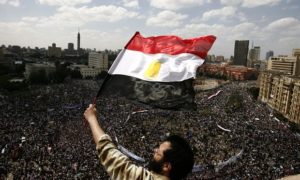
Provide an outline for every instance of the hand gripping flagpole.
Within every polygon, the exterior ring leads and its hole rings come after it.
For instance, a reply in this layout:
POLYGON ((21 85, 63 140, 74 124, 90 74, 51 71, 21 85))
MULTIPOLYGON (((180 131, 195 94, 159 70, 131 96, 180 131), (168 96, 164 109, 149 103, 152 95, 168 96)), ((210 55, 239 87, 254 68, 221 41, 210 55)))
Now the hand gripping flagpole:
MULTIPOLYGON (((111 75, 107 74, 104 79, 104 80, 99 89, 96 96, 94 98, 92 102, 92 103, 95 107, 96 105, 97 100, 100 95, 102 90, 103 90, 103 88, 108 81, 109 81, 110 77, 110 76, 111 75)), ((136 35, 140 34, 137 30, 135 33, 128 42, 125 46, 125 48, 124 46, 125 50, 132 41, 136 35)), ((87 121, 84 121, 84 125, 86 128, 87 124, 87 121)))
MULTIPOLYGON (((99 97, 102 90, 104 86, 109 79, 110 75, 109 77, 109 73, 108 75, 107 73, 103 81, 103 82, 100 87, 98 91, 96 96, 93 98, 92 104, 95 108, 96 105, 97 99, 99 97)), ((87 125, 88 125, 86 120, 84 118, 84 126, 87 127, 87 125)))

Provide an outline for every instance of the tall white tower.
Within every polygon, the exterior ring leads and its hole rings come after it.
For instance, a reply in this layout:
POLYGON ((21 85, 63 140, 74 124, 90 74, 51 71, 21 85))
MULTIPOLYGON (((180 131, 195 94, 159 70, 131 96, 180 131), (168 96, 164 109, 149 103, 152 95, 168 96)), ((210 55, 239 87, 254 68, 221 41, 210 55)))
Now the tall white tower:
POLYGON ((80 54, 80 31, 78 27, 77 41, 77 53, 80 54))

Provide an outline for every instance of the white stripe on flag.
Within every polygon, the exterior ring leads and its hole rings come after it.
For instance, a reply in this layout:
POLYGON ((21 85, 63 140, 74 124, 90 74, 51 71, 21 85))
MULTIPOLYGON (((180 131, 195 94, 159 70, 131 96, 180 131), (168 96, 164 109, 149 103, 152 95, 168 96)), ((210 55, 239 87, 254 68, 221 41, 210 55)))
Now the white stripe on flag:
POLYGON ((138 78, 144 80, 148 81, 171 82, 177 82, 196 77, 196 71, 199 66, 205 61, 198 56, 188 53, 184 53, 176 55, 170 55, 161 53, 155 54, 146 54, 142 52, 125 49, 124 48, 117 57, 109 71, 109 74, 125 75, 138 78))

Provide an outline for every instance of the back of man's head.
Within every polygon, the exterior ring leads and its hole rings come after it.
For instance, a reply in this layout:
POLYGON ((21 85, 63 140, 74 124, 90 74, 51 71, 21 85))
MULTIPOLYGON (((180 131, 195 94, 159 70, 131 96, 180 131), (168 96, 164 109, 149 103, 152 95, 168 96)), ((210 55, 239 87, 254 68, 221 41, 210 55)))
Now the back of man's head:
POLYGON ((186 140, 181 137, 177 135, 172 135, 168 137, 167 137, 165 141, 167 141, 171 143, 171 149, 166 150, 164 153, 164 161, 166 162, 170 162, 171 164, 170 179, 172 180, 176 180, 181 179, 187 176, 189 172, 191 172, 192 169, 194 164, 194 155, 192 150, 189 144, 186 140))

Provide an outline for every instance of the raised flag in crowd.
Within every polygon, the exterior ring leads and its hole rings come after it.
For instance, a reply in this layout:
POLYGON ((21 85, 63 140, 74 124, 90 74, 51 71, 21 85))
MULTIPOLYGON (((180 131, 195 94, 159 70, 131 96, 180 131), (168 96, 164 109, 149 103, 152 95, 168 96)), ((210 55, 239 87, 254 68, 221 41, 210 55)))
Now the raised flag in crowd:
POLYGON ((118 56, 109 70, 106 78, 99 91, 97 96, 102 95, 106 96, 111 95, 122 96, 138 102, 156 107, 167 109, 188 109, 195 108, 193 82, 196 76, 196 71, 199 66, 203 64, 205 57, 215 41, 216 37, 212 35, 187 39, 183 39, 176 36, 163 36, 143 37, 138 31, 135 34, 118 56))

